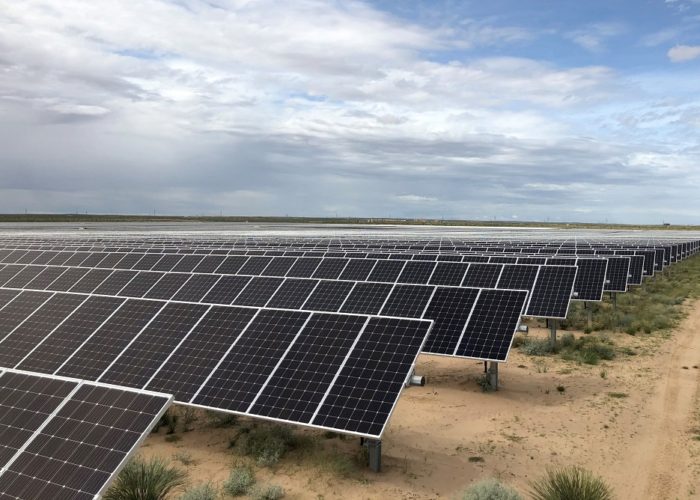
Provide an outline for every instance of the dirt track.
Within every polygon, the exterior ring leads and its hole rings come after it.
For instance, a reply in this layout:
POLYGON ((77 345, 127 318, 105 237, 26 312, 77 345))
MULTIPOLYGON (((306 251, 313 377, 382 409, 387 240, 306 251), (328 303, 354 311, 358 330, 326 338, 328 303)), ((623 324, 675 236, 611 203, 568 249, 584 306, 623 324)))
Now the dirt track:
MULTIPOLYGON (((501 367, 502 391, 483 394, 475 382, 484 369, 482 363, 422 355, 417 371, 428 377, 428 386, 405 390, 383 440, 384 471, 379 475, 364 471, 347 480, 319 470, 318 465, 302 457, 289 456, 273 469, 260 469, 257 473, 260 482, 270 481, 284 485, 289 498, 454 498, 473 481, 490 476, 499 477, 525 494, 532 479, 539 477, 547 466, 579 464, 601 475, 614 489, 619 499, 682 499, 700 496, 700 442, 693 437, 700 435, 699 401, 700 391, 700 357, 700 301, 688 307, 689 316, 672 336, 612 334, 617 347, 627 347, 633 355, 619 354, 615 360, 590 367, 554 358, 527 357, 514 350, 508 363, 501 367)), ((236 457, 228 448, 228 437, 234 430, 201 427, 174 444, 165 442, 163 434, 150 436, 143 453, 169 456, 185 450, 197 462, 188 467, 193 482, 208 480, 224 481, 236 457)), ((324 447, 350 455, 358 453, 357 440, 320 439, 324 447)), ((533 331, 530 335, 546 335, 545 331, 533 331)))

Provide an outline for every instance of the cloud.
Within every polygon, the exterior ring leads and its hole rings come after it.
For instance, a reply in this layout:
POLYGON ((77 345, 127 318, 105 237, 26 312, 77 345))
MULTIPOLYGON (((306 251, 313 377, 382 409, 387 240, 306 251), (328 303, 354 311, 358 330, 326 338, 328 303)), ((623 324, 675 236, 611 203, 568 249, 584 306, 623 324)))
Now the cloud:
POLYGON ((689 61, 694 59, 700 57, 700 46, 677 45, 668 50, 667 54, 670 60, 675 63, 689 61))
POLYGON ((566 38, 571 40, 578 45, 591 52, 599 52, 605 50, 605 42, 609 39, 624 34, 627 30, 626 26, 620 23, 597 23, 588 25, 581 29, 572 31, 565 34, 566 38))
MULTIPOLYGON (((607 208, 636 218, 633 208, 661 183, 677 195, 665 205, 670 212, 686 190, 699 188, 698 181, 684 169, 696 163, 697 110, 681 103, 671 109, 649 109, 655 90, 666 98, 673 83, 645 87, 608 66, 562 65, 512 48, 533 38, 533 31, 472 18, 461 23, 426 25, 393 16, 365 2, 197 1, 138 0, 132 3, 28 0, 11 4, 0 16, 0 210, 166 213, 217 213, 431 217, 509 217, 516 212, 521 219, 542 219, 552 211, 575 220, 594 192, 597 198, 589 217, 605 217, 607 208), (663 121, 664 131, 650 125, 663 121)), ((601 47, 625 27, 598 24, 583 30, 600 40, 601 47)))

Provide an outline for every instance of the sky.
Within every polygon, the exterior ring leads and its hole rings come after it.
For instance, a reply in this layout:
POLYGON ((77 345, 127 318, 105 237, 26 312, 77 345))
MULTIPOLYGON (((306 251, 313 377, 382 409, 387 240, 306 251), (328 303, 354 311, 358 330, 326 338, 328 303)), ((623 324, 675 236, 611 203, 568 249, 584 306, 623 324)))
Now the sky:
POLYGON ((263 215, 524 220, 635 223, 700 223, 700 0, 401 0, 353 1, 193 0, 26 0, 0 3, 0 213, 56 212, 200 215, 263 215))

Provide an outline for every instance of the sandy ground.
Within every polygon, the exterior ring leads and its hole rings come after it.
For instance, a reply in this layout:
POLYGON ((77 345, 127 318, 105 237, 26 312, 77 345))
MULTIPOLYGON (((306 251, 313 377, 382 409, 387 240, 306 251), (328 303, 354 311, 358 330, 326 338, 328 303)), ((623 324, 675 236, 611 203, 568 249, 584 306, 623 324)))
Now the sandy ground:
MULTIPOLYGON (((475 381, 483 372, 483 363, 422 355, 416 372, 429 377, 426 387, 409 387, 402 396, 383 440, 383 472, 376 474, 362 468, 343 478, 334 472, 317 457, 291 453, 273 468, 256 468, 257 482, 282 484, 290 499, 319 499, 342 498, 374 499, 455 498, 473 481, 496 476, 526 494, 529 481, 540 476, 546 467, 578 464, 602 476, 622 499, 683 499, 700 497, 700 301, 688 307, 688 317, 672 335, 641 335, 611 334, 617 347, 628 347, 635 355, 619 353, 617 358, 591 367, 551 357, 529 357, 514 350, 508 363, 500 366, 501 390, 495 393, 483 393, 475 381)), ((149 437, 142 450, 143 455, 188 456, 195 462, 187 466, 192 484, 204 481, 223 482, 234 463, 248 460, 228 448, 229 437, 237 432, 236 428, 212 429, 201 420, 177 442, 167 442, 164 430, 149 437)), ((301 431, 316 436, 325 452, 356 457, 360 449, 358 439, 330 439, 315 431, 301 431)), ((546 336, 544 330, 531 330, 530 335, 546 336)))

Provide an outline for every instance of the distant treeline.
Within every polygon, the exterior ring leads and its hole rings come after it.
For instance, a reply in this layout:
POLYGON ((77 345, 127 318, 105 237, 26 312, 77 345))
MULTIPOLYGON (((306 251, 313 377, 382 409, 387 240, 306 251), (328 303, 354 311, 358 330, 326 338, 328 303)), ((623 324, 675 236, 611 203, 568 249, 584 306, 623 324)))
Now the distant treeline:
POLYGON ((73 223, 96 222, 190 222, 245 223, 296 223, 319 224, 362 224, 379 225, 383 224, 400 225, 458 226, 507 227, 532 227, 597 229, 692 230, 700 230, 700 226, 694 225, 656 225, 556 222, 498 220, 486 221, 481 220, 441 219, 360 218, 291 217, 281 216, 181 216, 159 215, 117 215, 67 214, 0 214, 0 223, 6 222, 29 223, 36 222, 47 223, 54 222, 73 223))

